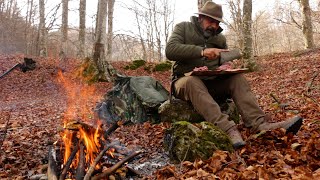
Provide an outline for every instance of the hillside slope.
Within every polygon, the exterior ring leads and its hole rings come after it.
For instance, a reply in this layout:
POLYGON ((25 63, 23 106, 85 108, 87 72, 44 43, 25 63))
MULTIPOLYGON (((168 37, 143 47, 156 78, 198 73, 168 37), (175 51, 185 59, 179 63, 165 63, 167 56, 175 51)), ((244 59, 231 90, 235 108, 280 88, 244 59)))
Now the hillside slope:
MULTIPOLYGON (((240 124, 239 127, 247 145, 233 153, 219 152, 207 161, 183 162, 178 165, 168 164, 147 177, 151 179, 184 178, 192 177, 196 179, 212 177, 238 179, 256 179, 260 178, 269 179, 277 178, 290 179, 307 179, 320 178, 320 66, 320 51, 316 50, 296 57, 290 54, 278 54, 271 56, 258 57, 258 62, 261 68, 258 72, 250 73, 245 75, 249 81, 262 109, 271 114, 274 121, 280 121, 299 113, 304 119, 304 123, 299 133, 295 136, 284 134, 282 130, 277 130, 265 133, 259 137, 252 136, 249 131, 240 124), (278 105, 273 98, 277 99, 278 105)), ((27 179, 32 175, 42 173, 46 166, 47 161, 48 143, 59 140, 63 123, 62 119, 66 116, 70 94, 61 83, 58 73, 61 68, 63 71, 63 75, 75 84, 81 86, 81 81, 77 80, 72 72, 78 65, 78 61, 70 60, 62 65, 54 59, 33 58, 37 61, 38 67, 33 71, 23 73, 19 71, 14 71, 0 79, 0 143, 1 147, 0 162, 0 179, 27 179)), ((154 125, 149 123, 139 125, 132 125, 120 128, 112 134, 112 138, 116 138, 126 145, 139 147, 147 152, 144 161, 156 151, 163 152, 162 144, 163 130, 167 127, 163 124, 154 125)), ((126 74, 135 76, 150 75, 162 82, 168 90, 170 81, 170 72, 148 73, 141 68, 133 71, 124 70, 125 63, 115 63, 115 67, 126 74)), ((93 85, 95 92, 88 97, 86 104, 92 108, 113 85, 109 83, 98 83, 93 85)), ((24 58, 20 55, 0 55, 0 75, 15 64, 24 58)), ((77 86, 72 86, 75 90, 77 86)))

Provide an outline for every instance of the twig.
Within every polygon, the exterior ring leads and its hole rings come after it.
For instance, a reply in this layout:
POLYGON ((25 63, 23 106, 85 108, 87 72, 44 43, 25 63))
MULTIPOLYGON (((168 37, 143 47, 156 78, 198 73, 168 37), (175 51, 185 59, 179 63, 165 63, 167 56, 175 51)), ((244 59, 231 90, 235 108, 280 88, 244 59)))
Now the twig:
POLYGON ((307 94, 305 93, 303 93, 303 95, 310 99, 319 107, 320 107, 320 104, 313 98, 307 94))
POLYGON ((273 93, 270 93, 270 95, 276 102, 276 103, 280 105, 281 103, 275 96, 273 93))
POLYGON ((104 147, 104 148, 95 159, 93 163, 89 168, 85 176, 84 175, 84 180, 89 180, 97 164, 108 149, 114 146, 114 144, 112 143, 108 145, 104 147))
POLYGON ((315 73, 312 78, 310 82, 309 83, 308 87, 307 88, 307 92, 310 92, 311 90, 311 88, 316 77, 319 75, 320 71, 319 71, 315 73))
POLYGON ((67 173, 74 158, 79 148, 79 145, 76 145, 69 157, 63 169, 59 178, 59 180, 64 180, 67 173))
POLYGON ((121 166, 125 163, 129 161, 133 158, 143 152, 141 151, 136 151, 134 152, 130 155, 121 160, 117 163, 102 173, 91 178, 91 180, 98 180, 103 178, 109 175, 115 171, 121 166))

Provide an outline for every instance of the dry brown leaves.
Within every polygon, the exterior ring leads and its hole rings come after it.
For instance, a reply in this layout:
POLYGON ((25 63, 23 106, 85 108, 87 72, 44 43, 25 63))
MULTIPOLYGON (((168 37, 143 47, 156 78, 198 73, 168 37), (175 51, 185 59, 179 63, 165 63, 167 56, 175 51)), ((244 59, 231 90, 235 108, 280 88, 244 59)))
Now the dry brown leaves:
MULTIPOLYGON (((168 165, 147 178, 154 179, 270 179, 320 179, 320 173, 320 95, 320 75, 316 76, 320 68, 320 52, 316 51, 297 57, 293 57, 289 54, 278 54, 271 56, 260 57, 258 62, 262 68, 258 72, 246 74, 253 91, 257 95, 259 103, 265 111, 271 113, 274 121, 279 121, 298 113, 305 119, 300 132, 296 135, 287 135, 281 130, 277 130, 263 133, 258 136, 253 136, 248 129, 240 126, 241 133, 247 142, 246 146, 232 153, 218 151, 208 160, 204 161, 200 160, 193 162, 182 162, 177 165, 168 165), (282 108, 270 97, 270 93, 276 96, 280 103, 288 105, 282 108)), ((58 140, 62 124, 61 120, 66 108, 66 93, 56 80, 58 70, 63 69, 65 75, 74 81, 77 81, 70 73, 79 63, 74 60, 69 60, 65 63, 58 63, 54 58, 35 58, 38 66, 34 71, 23 73, 19 71, 12 72, 0 80, 0 139, 1 143, 0 166, 0 179, 27 179, 31 175, 43 173, 47 162, 47 143, 58 140)), ((161 124, 154 125, 149 123, 140 125, 133 125, 120 128, 112 134, 112 138, 116 138, 128 147, 142 149, 146 151, 140 160, 142 164, 156 152, 162 151, 163 130, 168 126, 161 124)), ((123 69, 126 63, 112 63, 116 68, 127 75, 138 76, 144 75, 156 77, 168 90, 170 82, 170 72, 157 72, 149 73, 141 69, 128 71, 123 69)), ((23 56, 19 55, 6 56, 2 55, 0 59, 0 74, 19 62, 23 61, 23 56)), ((113 85, 109 83, 99 83, 95 85, 97 90, 96 95, 102 97, 113 85)))

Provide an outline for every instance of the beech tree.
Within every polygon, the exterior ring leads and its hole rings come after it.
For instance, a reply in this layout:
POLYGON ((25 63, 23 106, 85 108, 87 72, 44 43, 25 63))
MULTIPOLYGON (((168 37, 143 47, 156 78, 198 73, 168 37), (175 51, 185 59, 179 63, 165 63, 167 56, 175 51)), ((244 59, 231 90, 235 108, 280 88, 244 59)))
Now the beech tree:
POLYGON ((45 5, 44 0, 39 0, 39 20, 40 18, 39 25, 39 44, 38 42, 39 47, 38 51, 40 56, 42 57, 46 57, 47 55, 46 38, 47 33, 45 23, 45 5))
POLYGON ((86 24, 85 26, 86 20, 86 0, 80 0, 79 3, 79 35, 78 39, 79 39, 78 57, 82 58, 86 56, 85 46, 86 40, 85 42, 86 36, 86 24))
POLYGON ((309 0, 299 0, 300 7, 301 7, 302 23, 302 30, 304 37, 305 47, 306 49, 313 48, 314 48, 313 31, 311 16, 311 11, 309 3, 309 0))
POLYGON ((114 77, 117 73, 115 69, 112 66, 107 60, 105 56, 105 40, 106 26, 107 6, 108 5, 106 0, 99 0, 98 3, 97 13, 96 24, 96 29, 95 38, 94 49, 93 60, 98 70, 98 75, 97 75, 99 80, 108 81, 113 81, 114 77))
POLYGON ((256 68, 256 63, 253 57, 253 49, 252 30, 252 0, 244 0, 243 3, 243 43, 244 41, 243 48, 243 56, 245 63, 245 67, 247 67, 252 71, 254 71, 256 68))
POLYGON ((61 60, 65 59, 67 55, 67 51, 68 45, 67 46, 68 36, 68 8, 69 0, 62 0, 62 22, 61 31, 62 35, 61 38, 61 43, 59 55, 61 60))
POLYGON ((107 11, 108 24, 107 41, 107 60, 111 61, 112 57, 112 46, 113 42, 112 44, 113 38, 113 18, 114 6, 115 0, 108 0, 108 13, 107 11))

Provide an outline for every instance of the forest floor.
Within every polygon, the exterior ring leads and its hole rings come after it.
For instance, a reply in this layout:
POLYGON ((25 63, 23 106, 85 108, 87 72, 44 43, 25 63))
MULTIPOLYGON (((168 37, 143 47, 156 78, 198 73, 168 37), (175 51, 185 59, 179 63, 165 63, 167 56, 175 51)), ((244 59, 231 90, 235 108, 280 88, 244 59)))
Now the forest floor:
MULTIPOLYGON (((245 74, 263 110, 272 115, 274 121, 280 121, 298 114, 305 118, 300 131, 296 135, 286 134, 280 129, 257 135, 250 134, 250 130, 240 124, 239 129, 248 145, 231 153, 218 151, 208 160, 185 161, 178 164, 170 164, 169 159, 163 159, 166 163, 155 168, 151 174, 142 174, 142 179, 258 179, 320 179, 320 49, 300 54, 284 53, 266 56, 258 57, 259 71, 245 74)), ((53 142, 61 140, 64 118, 69 115, 67 111, 73 100, 76 107, 85 105, 86 111, 92 110, 101 99, 106 92, 112 88, 112 84, 106 82, 89 85, 84 84, 76 78, 74 71, 79 64, 78 60, 72 60, 62 63, 52 58, 40 58, 36 57, 37 67, 34 71, 23 72, 15 70, 0 79, 0 179, 28 179, 37 174, 45 173, 48 160, 48 145, 53 142), (94 91, 85 89, 94 87, 94 91), (62 69, 62 73, 58 72, 62 69)), ((163 151, 163 132, 167 128, 165 124, 153 124, 147 123, 123 126, 112 133, 111 139, 116 139, 128 147, 138 147, 146 153, 135 160, 141 163, 163 151)), ((149 73, 142 68, 135 70, 124 70, 125 62, 112 63, 117 69, 127 75, 136 76, 146 75, 156 77, 168 90, 170 81, 170 71, 149 73)), ((0 75, 17 63, 22 63, 23 55, 0 55, 0 75)))

